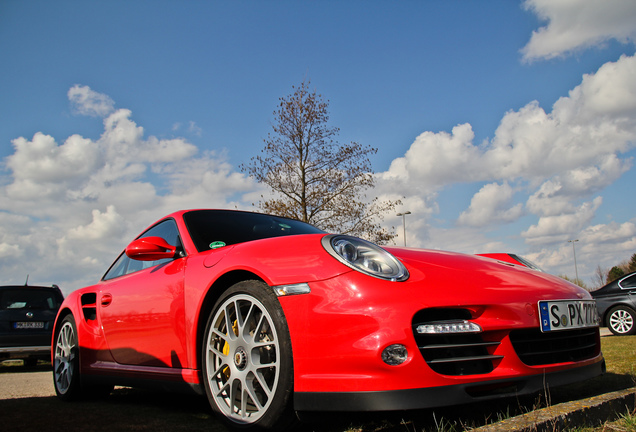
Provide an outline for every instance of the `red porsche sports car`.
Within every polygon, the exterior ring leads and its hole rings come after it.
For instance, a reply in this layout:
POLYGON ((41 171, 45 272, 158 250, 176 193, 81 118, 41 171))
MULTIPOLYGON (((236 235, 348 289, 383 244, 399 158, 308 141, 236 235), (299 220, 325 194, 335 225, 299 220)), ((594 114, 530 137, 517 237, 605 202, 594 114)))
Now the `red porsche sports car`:
POLYGON ((152 385, 164 388, 183 388, 205 394, 213 410, 233 426, 277 429, 293 419, 295 411, 396 410, 426 408, 536 392, 544 388, 590 378, 604 372, 595 302, 585 291, 561 279, 520 266, 509 266, 488 258, 445 252, 380 246, 351 236, 329 234, 302 222, 264 214, 222 210, 177 211, 154 224, 128 245, 97 284, 80 289, 67 296, 56 319, 52 351, 55 389, 59 397, 68 401, 91 393, 108 391, 114 385, 152 385))

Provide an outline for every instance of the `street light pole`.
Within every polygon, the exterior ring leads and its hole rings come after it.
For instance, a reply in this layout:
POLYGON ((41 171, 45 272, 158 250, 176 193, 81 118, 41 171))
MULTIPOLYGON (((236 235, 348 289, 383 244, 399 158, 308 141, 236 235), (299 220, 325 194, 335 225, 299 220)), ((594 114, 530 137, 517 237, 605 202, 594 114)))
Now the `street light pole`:
POLYGON ((404 243, 405 248, 406 246, 406 231, 405 216, 411 214, 410 210, 405 212, 397 214, 398 218, 400 215, 403 219, 403 229, 404 243))
POLYGON ((575 269, 576 280, 578 284, 578 271, 576 258, 575 247, 575 242, 577 242, 580 240, 576 239, 574 240, 568 240, 569 243, 572 243, 573 252, 575 269))

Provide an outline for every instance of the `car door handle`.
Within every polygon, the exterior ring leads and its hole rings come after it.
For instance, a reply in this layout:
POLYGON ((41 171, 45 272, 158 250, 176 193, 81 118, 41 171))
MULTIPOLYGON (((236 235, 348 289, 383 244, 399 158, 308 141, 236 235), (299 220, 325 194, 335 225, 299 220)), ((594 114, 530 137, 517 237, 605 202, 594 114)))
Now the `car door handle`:
POLYGON ((102 307, 106 307, 110 305, 112 301, 112 295, 110 294, 103 294, 101 298, 101 305, 102 307))

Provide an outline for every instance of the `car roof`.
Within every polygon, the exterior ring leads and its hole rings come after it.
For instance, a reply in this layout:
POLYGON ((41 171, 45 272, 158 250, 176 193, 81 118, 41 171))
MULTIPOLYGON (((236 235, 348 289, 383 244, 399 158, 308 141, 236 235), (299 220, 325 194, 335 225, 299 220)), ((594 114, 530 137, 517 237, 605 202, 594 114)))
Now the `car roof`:
POLYGON ((636 275, 636 272, 632 272, 622 276, 608 283, 602 287, 597 290, 591 291, 591 295, 603 294, 607 292, 618 291, 624 290, 619 286, 619 282, 623 281, 623 280, 636 275))

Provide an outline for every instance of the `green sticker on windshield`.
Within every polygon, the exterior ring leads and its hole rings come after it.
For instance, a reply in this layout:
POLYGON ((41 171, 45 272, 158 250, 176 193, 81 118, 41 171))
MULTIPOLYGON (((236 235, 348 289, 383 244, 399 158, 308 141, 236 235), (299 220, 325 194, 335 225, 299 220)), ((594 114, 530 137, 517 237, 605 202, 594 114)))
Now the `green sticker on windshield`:
POLYGON ((209 245, 210 249, 215 249, 220 248, 226 246, 226 243, 225 243, 221 241, 217 241, 213 242, 209 245))
POLYGON ((291 227, 292 226, 285 224, 281 223, 278 225, 282 228, 286 229, 290 229, 291 227))

